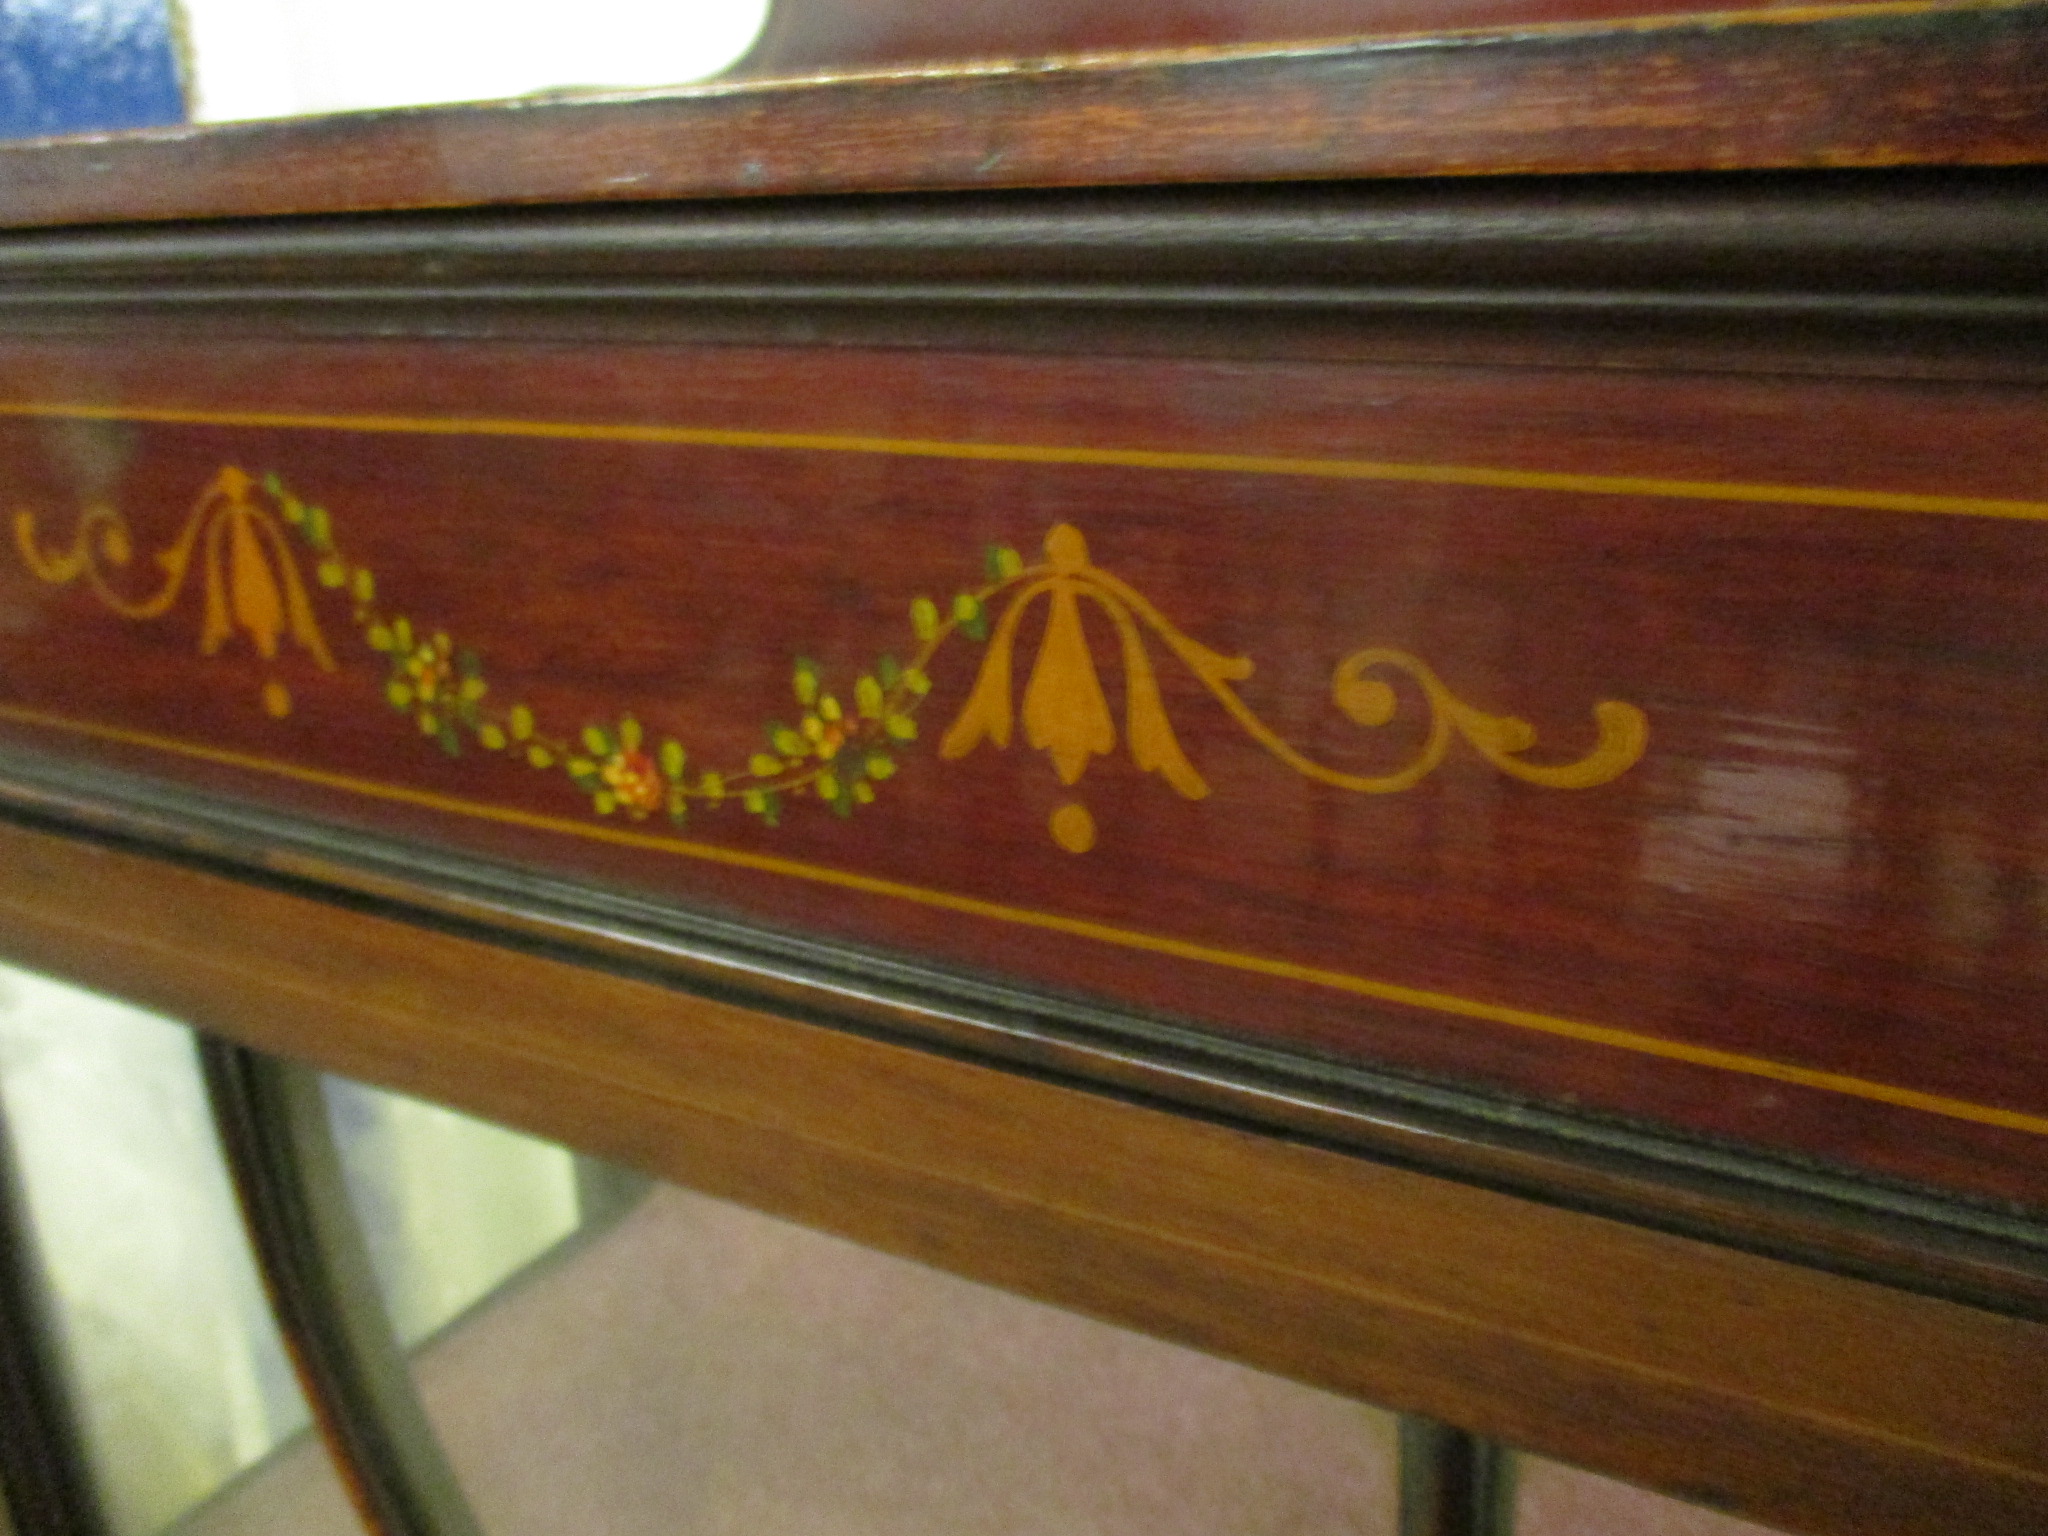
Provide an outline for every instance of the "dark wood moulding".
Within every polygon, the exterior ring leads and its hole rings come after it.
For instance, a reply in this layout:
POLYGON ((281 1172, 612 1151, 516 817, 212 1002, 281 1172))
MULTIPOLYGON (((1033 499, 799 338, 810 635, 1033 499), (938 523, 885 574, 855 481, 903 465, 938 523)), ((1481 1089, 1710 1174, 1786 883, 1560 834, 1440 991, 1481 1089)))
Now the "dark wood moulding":
POLYGON ((2029 163, 2048 155, 2048 7, 2029 3, 1765 10, 1293 46, 1119 55, 773 82, 737 82, 631 96, 541 100, 162 130, 0 146, 0 224, 16 226, 531 203, 1015 187, 1499 174, 2029 163))
POLYGON ((1483 179, 790 199, 267 220, 22 232, 0 243, 0 313, 10 334, 188 337, 342 338, 370 334, 623 343, 734 343, 1178 356, 1426 361, 2013 380, 2042 378, 2048 227, 2041 170, 2019 169, 1483 179))

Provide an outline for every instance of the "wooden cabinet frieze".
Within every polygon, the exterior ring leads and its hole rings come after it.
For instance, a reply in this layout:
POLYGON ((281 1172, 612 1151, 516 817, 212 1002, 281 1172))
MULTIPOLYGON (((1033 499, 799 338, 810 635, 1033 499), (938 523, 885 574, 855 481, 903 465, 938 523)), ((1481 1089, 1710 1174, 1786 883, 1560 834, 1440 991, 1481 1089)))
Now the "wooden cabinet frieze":
POLYGON ((2048 502, 2042 400, 2031 388, 1640 371, 1034 356, 866 348, 219 341, 11 343, 0 357, 0 720, 9 738, 347 825, 603 880, 678 903, 1131 1006, 1292 1049, 1482 1085, 1998 1199, 2048 1205, 2048 812, 2048 502))

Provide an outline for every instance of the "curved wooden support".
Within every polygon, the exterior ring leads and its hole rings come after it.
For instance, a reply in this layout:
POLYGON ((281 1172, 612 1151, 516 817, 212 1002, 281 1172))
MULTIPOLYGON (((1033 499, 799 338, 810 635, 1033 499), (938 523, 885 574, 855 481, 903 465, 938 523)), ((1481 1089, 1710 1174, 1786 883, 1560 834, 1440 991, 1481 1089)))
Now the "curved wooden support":
POLYGON ((199 1049, 203 1076, 227 1163, 265 1287, 316 1422, 353 1501, 374 1536, 482 1536, 421 1406, 406 1360, 383 1309, 360 1229, 352 1212, 315 1072, 202 1034, 199 1049))

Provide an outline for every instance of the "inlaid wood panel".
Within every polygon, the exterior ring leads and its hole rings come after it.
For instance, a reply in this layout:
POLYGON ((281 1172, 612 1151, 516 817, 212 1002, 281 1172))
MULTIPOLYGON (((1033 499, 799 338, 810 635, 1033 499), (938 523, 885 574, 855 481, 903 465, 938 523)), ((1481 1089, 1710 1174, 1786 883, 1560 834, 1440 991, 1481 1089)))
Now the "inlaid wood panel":
POLYGON ((14 539, 0 563, 0 715, 7 737, 356 826, 611 882, 676 903, 1195 1022, 1211 1031, 1665 1125, 1988 1198, 2043 1204, 2048 1075, 2037 1024, 2048 996, 2048 827, 2035 804, 2048 710, 2042 399, 2023 387, 1701 374, 805 349, 217 342, 10 344, 0 365, 0 466, 14 539))

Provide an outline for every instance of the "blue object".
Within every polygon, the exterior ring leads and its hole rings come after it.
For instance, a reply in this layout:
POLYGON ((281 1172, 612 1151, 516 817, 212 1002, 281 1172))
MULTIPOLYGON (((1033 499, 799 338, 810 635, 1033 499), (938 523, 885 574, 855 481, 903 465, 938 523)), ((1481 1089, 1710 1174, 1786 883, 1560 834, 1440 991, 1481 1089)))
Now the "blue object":
POLYGON ((0 0, 0 137, 12 138, 180 123, 187 118, 167 0, 0 0))

